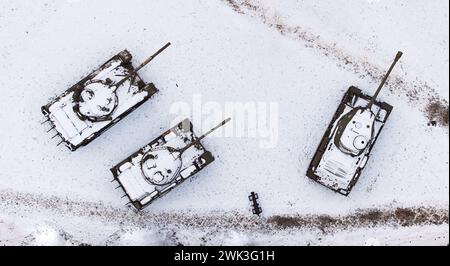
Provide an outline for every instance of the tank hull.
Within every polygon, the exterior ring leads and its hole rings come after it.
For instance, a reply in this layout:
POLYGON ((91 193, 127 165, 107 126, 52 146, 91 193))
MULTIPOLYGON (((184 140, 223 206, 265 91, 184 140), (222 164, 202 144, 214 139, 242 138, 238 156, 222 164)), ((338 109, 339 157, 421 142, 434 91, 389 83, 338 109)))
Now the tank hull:
POLYGON ((376 110, 375 128, 373 140, 362 155, 353 157, 343 153, 337 148, 333 141, 336 131, 337 122, 343 116, 352 110, 356 108, 364 106, 371 100, 371 96, 363 94, 360 89, 351 86, 345 94, 324 135, 318 147, 308 168, 306 175, 313 180, 343 195, 347 196, 350 192, 357 182, 370 156, 371 151, 383 128, 385 123, 392 111, 393 107, 387 103, 381 102, 375 102, 371 110, 376 110))
POLYGON ((141 210, 150 204, 155 200, 168 193, 173 189, 200 171, 215 160, 212 154, 204 148, 200 141, 182 153, 182 164, 181 169, 175 178, 170 182, 164 185, 156 185, 148 181, 141 172, 141 165, 142 159, 148 151, 160 148, 165 146, 177 149, 183 148, 197 139, 193 131, 193 124, 187 118, 158 137, 110 169, 115 181, 119 182, 119 187, 123 190, 130 203, 138 210, 141 210))
POLYGON ((45 105, 40 108, 42 112, 51 126, 56 132, 56 136, 72 151, 86 145, 98 137, 104 132, 129 114, 153 96, 158 90, 152 83, 146 84, 137 73, 134 77, 117 88, 116 92, 119 102, 116 110, 112 113, 111 118, 106 121, 94 122, 84 119, 77 114, 73 107, 75 106, 75 96, 84 86, 89 81, 100 79, 104 80, 108 79, 114 82, 118 81, 125 75, 135 69, 131 62, 132 56, 126 49, 111 58, 77 83, 45 105))

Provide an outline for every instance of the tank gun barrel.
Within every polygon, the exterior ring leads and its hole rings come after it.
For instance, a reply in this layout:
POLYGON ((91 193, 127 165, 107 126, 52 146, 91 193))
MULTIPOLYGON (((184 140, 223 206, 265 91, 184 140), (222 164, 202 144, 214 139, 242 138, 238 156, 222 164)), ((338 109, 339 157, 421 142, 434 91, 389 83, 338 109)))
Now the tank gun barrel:
POLYGON ((219 124, 198 138, 194 141, 190 143, 190 144, 179 150, 177 150, 181 153, 182 153, 194 145, 198 143, 204 138, 210 134, 214 131, 221 127, 231 120, 231 118, 227 118, 219 124))
POLYGON ((383 78, 381 83, 380 84, 371 100, 368 105, 369 110, 370 109, 376 100, 381 90, 388 78, 391 72, 396 64, 399 60, 403 54, 401 51, 398 51, 394 60, 392 64, 387 72, 383 78))
POLYGON ((125 81, 134 75, 141 69, 144 67, 150 62, 157 56, 172 44, 169 42, 161 48, 155 53, 148 58, 137 67, 131 72, 127 75, 121 80, 117 83, 113 85, 117 87, 116 88, 120 87, 125 81))

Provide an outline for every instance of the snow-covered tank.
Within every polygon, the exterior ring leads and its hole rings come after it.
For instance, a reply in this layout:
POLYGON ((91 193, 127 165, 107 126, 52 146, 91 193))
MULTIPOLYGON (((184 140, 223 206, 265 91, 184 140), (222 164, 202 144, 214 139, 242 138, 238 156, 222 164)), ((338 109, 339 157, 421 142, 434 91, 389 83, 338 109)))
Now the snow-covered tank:
POLYGON ((111 170, 114 177, 113 181, 117 181, 120 185, 116 188, 122 188, 129 201, 136 209, 141 210, 158 198, 164 195, 214 161, 214 158, 210 152, 205 149, 201 142, 202 139, 215 130, 229 121, 231 119, 227 119, 200 137, 196 137, 193 131, 193 126, 189 119, 185 119, 142 148, 137 151, 115 166, 111 170))
POLYGON ((149 99, 153 95, 158 91, 154 84, 144 82, 137 72, 171 44, 169 42, 135 69, 132 64, 132 55, 126 50, 120 52, 80 81, 71 87, 61 95, 53 99, 52 101, 41 108, 42 113, 46 116, 46 121, 51 125, 50 130, 56 130, 54 137, 59 137, 68 148, 73 151, 82 146, 86 145, 149 99))
POLYGON ((402 53, 398 52, 392 64, 375 93, 372 97, 363 93, 360 89, 352 86, 345 94, 323 137, 321 142, 311 162, 307 172, 308 177, 341 194, 348 195, 360 176, 362 171, 366 165, 373 147, 393 108, 392 106, 384 102, 377 101, 378 95, 395 65, 402 55, 402 53))

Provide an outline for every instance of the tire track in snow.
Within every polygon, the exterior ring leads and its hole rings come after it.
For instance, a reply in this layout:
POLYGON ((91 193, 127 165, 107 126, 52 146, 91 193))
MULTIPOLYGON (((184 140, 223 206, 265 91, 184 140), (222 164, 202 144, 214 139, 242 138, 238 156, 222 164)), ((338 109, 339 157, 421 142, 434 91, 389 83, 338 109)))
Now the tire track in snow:
MULTIPOLYGON (((340 48, 334 43, 326 43, 320 36, 306 30, 300 26, 294 26, 286 24, 279 16, 272 14, 255 0, 221 0, 231 7, 235 12, 255 18, 260 20, 270 28, 274 29, 284 36, 305 43, 305 47, 315 49, 324 56, 338 62, 337 65, 344 70, 352 72, 362 78, 369 78, 375 83, 379 83, 387 70, 354 55, 340 48)), ((417 79, 412 81, 406 80, 392 73, 386 86, 391 93, 403 97, 412 105, 418 105, 420 109, 428 119, 430 125, 438 125, 448 127, 449 123, 449 104, 447 100, 440 96, 438 92, 430 86, 427 82, 417 79)))
POLYGON ((116 224, 121 227, 126 226, 131 226, 140 228, 173 226, 203 229, 205 228, 232 229, 247 231, 258 231, 269 232, 273 230, 302 229, 318 229, 324 232, 331 232, 337 229, 345 229, 386 225, 393 226, 436 225, 448 224, 448 208, 422 207, 386 207, 358 210, 350 214, 334 216, 313 214, 309 215, 281 216, 272 216, 265 218, 260 218, 236 212, 211 212, 205 215, 186 212, 160 212, 156 213, 144 212, 137 212, 130 209, 113 207, 104 204, 84 201, 75 201, 60 197, 8 191, 0 191, 0 212, 16 214, 50 212, 58 217, 79 217, 96 220, 100 222, 116 224))

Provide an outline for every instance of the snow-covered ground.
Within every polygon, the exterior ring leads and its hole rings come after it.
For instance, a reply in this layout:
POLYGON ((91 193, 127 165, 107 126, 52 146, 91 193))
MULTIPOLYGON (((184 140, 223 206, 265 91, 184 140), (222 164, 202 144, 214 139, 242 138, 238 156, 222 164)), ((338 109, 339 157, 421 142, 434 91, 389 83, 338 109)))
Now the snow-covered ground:
MULTIPOLYGON (((411 244, 448 245, 449 173, 449 148, 448 125, 428 126, 430 115, 427 111, 430 101, 439 102, 448 116, 449 60, 449 1, 401 0, 275 1, 263 0, 105 1, 26 1, 0 0, 0 90, 2 97, 0 144, 0 244, 242 244, 324 244, 379 244, 384 245, 411 244), (260 148, 258 138, 207 137, 202 143, 217 159, 192 179, 152 204, 139 215, 128 210, 122 191, 114 189, 110 168, 169 128, 176 116, 170 111, 174 103, 183 101, 190 105, 199 94, 204 102, 262 102, 278 104, 278 143, 272 148, 260 148), (57 144, 46 131, 40 107, 64 91, 113 55, 126 48, 133 54, 136 65, 168 41, 173 45, 141 72, 142 79, 155 84, 160 91, 150 100, 89 145, 72 153, 57 144), (374 91, 398 49, 405 53, 393 73, 391 82, 379 97, 395 107, 377 143, 367 167, 349 197, 343 197, 309 180, 305 175, 310 160, 343 94, 351 84, 357 86, 367 93, 374 91), (205 218, 204 229, 190 225, 189 220, 218 215, 227 221, 236 215, 249 222, 264 223, 275 216, 297 216, 326 215, 340 217, 368 209, 417 208, 431 208, 447 218, 434 225, 428 220, 410 224, 383 223, 370 226, 338 227, 325 231, 310 225, 304 227, 245 230, 235 223, 215 223, 205 218), (259 194, 264 216, 260 219, 252 218, 247 197, 252 190, 259 194), (182 222, 173 218, 165 224, 164 217, 182 214, 182 222), (120 217, 107 209, 124 211, 120 217)), ((220 121, 211 119, 213 125, 220 121)))

